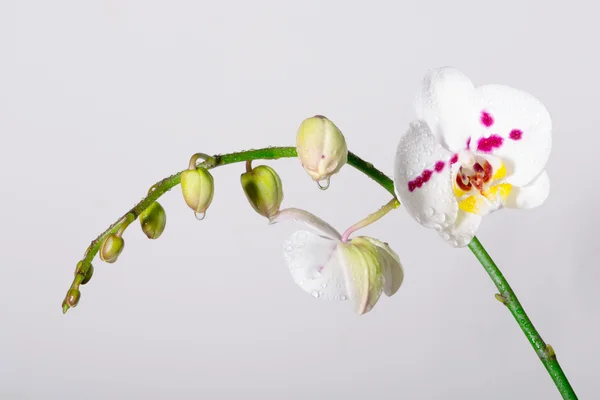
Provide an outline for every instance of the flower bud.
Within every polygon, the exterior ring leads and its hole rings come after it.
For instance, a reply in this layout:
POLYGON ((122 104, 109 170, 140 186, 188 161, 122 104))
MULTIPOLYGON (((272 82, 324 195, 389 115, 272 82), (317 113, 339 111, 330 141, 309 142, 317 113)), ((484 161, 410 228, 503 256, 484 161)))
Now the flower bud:
POLYGON ((203 168, 184 170, 181 175, 181 185, 183 196, 188 206, 198 215, 203 216, 212 201, 214 193, 214 180, 209 171, 203 168))
POLYGON ((104 241, 101 246, 100 252, 100 256, 101 260, 110 263, 114 263, 123 250, 124 246, 124 242, 123 238, 114 234, 110 234, 104 241))
POLYGON ((76 307, 80 299, 81 294, 79 290, 76 288, 71 288, 68 292, 65 300, 66 304, 70 307, 76 307))
POLYGON ((160 237, 164 230, 166 225, 166 213, 164 209, 158 202, 154 202, 145 210, 139 215, 140 224, 143 231, 149 239, 156 239, 160 237))
POLYGON ((260 165, 241 175, 241 183, 245 194, 250 204, 257 213, 265 217, 270 218, 277 214, 283 198, 283 194, 282 183, 279 176, 273 168, 265 165, 260 165))
POLYGON ((83 278, 80 285, 84 285, 90 281, 92 277, 94 272, 94 268, 92 264, 89 264, 87 268, 84 271, 83 265, 83 261, 79 261, 76 268, 75 275, 79 274, 83 275, 83 278))
POLYGON ((330 176, 339 171, 346 162, 348 152, 346 143, 343 135, 336 125, 324 116, 317 115, 303 121, 298 130, 296 140, 297 154, 304 168, 315 181, 329 180, 330 176))

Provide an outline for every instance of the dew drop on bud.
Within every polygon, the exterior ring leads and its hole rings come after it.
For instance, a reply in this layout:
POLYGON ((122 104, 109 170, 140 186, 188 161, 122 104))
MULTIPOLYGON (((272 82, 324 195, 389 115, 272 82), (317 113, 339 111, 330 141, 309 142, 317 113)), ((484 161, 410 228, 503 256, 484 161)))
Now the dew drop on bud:
POLYGON ((329 188, 330 184, 330 178, 328 178, 318 181, 317 182, 318 187, 322 190, 326 190, 329 188))
POLYGON ((204 219, 206 217, 206 213, 204 212, 195 212, 194 214, 196 219, 200 221, 204 219))

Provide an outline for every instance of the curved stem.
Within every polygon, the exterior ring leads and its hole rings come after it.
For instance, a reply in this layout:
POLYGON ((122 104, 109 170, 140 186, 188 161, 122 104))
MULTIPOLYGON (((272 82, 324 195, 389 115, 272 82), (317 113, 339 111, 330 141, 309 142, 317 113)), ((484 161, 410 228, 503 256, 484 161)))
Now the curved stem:
POLYGON ((375 222, 384 216, 389 212, 394 209, 399 207, 400 205, 399 201, 395 198, 389 201, 389 202, 374 213, 371 214, 367 217, 356 223, 347 229, 343 234, 340 241, 346 242, 351 234, 362 228, 363 228, 375 222))
MULTIPOLYGON (((484 248, 475 236, 468 246, 486 270, 500 292, 497 296, 508 308, 530 342, 555 383, 563 398, 571 400, 578 399, 558 362, 552 346, 546 345, 528 317, 509 284, 484 248)), ((87 249, 79 266, 80 270, 87 270, 105 238, 109 235, 118 231, 124 222, 135 219, 161 196, 180 183, 181 171, 156 183, 145 197, 122 217, 94 240, 87 249)), ((201 153, 196 154, 207 160, 199 166, 210 169, 223 165, 259 159, 275 159, 297 157, 295 147, 270 147, 261 149, 238 152, 211 157, 201 153)), ((391 179, 372 165, 349 151, 348 156, 348 164, 359 170, 372 179, 395 197, 394 185, 391 179)), ((76 274, 71 287, 79 289, 83 274, 76 274)), ((63 302, 63 313, 67 312, 69 305, 63 302)))
POLYGON ((475 236, 469 245, 470 249, 482 265, 498 289, 499 293, 496 297, 501 302, 506 305, 534 349, 556 385, 563 398, 564 399, 578 399, 561 367, 551 346, 546 344, 534 326, 508 282, 482 245, 475 236))

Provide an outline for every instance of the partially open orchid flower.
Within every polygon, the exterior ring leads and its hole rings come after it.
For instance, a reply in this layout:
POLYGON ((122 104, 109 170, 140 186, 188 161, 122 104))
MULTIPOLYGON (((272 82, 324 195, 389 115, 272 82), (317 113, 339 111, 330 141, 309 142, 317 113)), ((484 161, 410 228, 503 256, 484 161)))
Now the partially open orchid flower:
POLYGON ((537 99, 527 93, 501 85, 487 85, 475 87, 465 75, 453 68, 442 68, 431 71, 424 79, 415 103, 418 120, 412 123, 407 133, 401 138, 397 151, 394 176, 396 193, 410 215, 424 226, 434 229, 455 248, 465 246, 472 240, 483 216, 503 207, 520 208, 531 208, 541 205, 549 195, 549 177, 544 169, 551 150, 551 119, 547 110, 537 99))
POLYGON ((389 296, 393 295, 399 288, 403 280, 403 270, 397 255, 387 244, 369 237, 358 237, 351 239, 343 239, 341 234, 323 220, 304 210, 289 208, 279 212, 270 222, 274 223, 289 220, 301 222, 308 226, 312 231, 301 230, 294 233, 284 244, 284 257, 292 275, 294 282, 311 295, 318 298, 345 300, 350 299, 354 301, 356 312, 361 315, 371 310, 378 300, 382 292, 389 296))

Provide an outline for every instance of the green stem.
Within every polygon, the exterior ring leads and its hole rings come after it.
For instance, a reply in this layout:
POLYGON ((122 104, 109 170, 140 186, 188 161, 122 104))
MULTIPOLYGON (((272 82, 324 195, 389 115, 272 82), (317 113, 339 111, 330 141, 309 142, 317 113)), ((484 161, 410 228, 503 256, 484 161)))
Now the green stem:
MULTIPOLYGON (((500 292, 499 298, 509 309, 528 339, 551 376, 564 399, 578 399, 575 394, 557 360, 554 351, 550 346, 546 345, 528 317, 513 291, 500 271, 476 237, 474 237, 469 247, 484 267, 500 292)), ((134 220, 147 208, 165 193, 180 183, 181 171, 153 185, 147 196, 143 199, 92 242, 86 251, 79 267, 83 271, 87 270, 97 253, 104 239, 109 235, 117 232, 125 221, 134 220)), ((224 165, 261 159, 275 159, 297 157, 295 147, 270 147, 261 149, 238 152, 211 157, 197 166, 209 169, 224 165)), ((391 179, 372 165, 352 153, 348 153, 348 164, 365 174, 385 189, 395 197, 394 185, 391 179)), ((76 274, 71 288, 78 288, 82 280, 80 274, 76 274)), ((63 302, 63 313, 67 312, 69 306, 63 302)))
POLYGON ((469 245, 469 247, 473 253, 480 262, 494 283, 499 292, 497 299, 506 305, 532 346, 551 377, 563 398, 564 399, 578 399, 561 367, 551 346, 546 344, 534 326, 508 282, 482 245, 475 236, 469 245))

